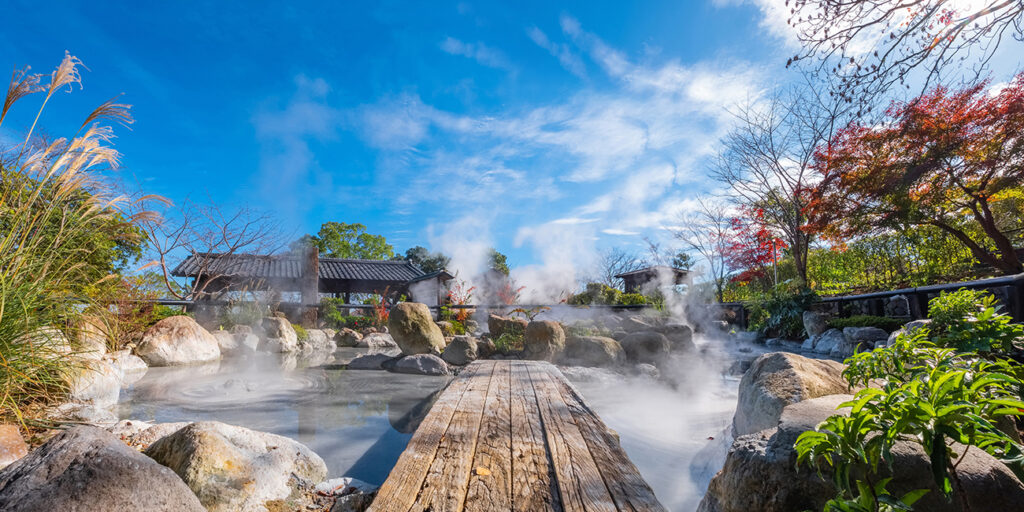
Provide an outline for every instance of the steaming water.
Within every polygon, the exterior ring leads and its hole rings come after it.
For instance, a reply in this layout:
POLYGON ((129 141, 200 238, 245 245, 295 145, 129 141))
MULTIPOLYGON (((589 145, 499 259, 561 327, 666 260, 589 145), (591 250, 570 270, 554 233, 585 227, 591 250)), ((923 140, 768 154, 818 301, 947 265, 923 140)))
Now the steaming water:
POLYGON ((432 403, 433 395, 447 383, 448 378, 397 374, 382 371, 342 370, 337 366, 368 349, 340 349, 334 355, 334 363, 322 364, 327 355, 312 359, 274 354, 258 354, 243 359, 227 359, 208 366, 152 368, 131 388, 123 391, 118 413, 121 418, 160 422, 213 420, 288 437, 305 444, 323 458, 331 476, 351 476, 378 486, 385 480, 422 416, 432 403))
MULTIPOLYGON (((273 354, 261 354, 200 367, 153 368, 131 388, 122 392, 120 418, 161 422, 214 420, 286 436, 309 446, 326 461, 330 476, 351 476, 377 485, 383 482, 447 378, 396 374, 382 371, 341 370, 338 366, 367 349, 338 349, 331 364, 323 361, 328 355, 305 359, 273 354)), ((738 355, 708 354, 675 359, 662 372, 677 384, 673 385, 643 377, 629 377, 599 369, 568 368, 563 371, 607 425, 619 434, 622 446, 669 511, 694 511, 711 477, 720 468, 730 441, 725 434, 735 408, 738 379, 723 376, 721 370, 738 355)))

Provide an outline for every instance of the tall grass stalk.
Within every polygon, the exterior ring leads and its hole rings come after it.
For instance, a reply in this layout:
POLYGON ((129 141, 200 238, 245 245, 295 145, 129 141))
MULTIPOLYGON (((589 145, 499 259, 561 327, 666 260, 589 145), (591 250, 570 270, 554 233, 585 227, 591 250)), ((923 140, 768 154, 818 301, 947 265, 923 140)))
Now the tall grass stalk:
POLYGON ((86 269, 90 248, 74 246, 97 224, 124 210, 130 200, 125 196, 114 194, 102 178, 103 174, 117 167, 119 155, 111 146, 113 131, 104 121, 131 122, 128 106, 108 101, 92 112, 72 138, 57 138, 47 143, 35 143, 31 136, 50 98, 57 91, 80 83, 79 60, 68 54, 44 86, 42 75, 16 71, 12 77, 0 115, 0 129, 15 103, 42 91, 44 97, 23 143, 0 152, 0 416, 24 421, 26 407, 48 401, 65 390, 69 376, 75 369, 74 347, 66 340, 75 338, 68 326, 74 326, 85 307, 73 297, 74 292, 96 282, 86 269))

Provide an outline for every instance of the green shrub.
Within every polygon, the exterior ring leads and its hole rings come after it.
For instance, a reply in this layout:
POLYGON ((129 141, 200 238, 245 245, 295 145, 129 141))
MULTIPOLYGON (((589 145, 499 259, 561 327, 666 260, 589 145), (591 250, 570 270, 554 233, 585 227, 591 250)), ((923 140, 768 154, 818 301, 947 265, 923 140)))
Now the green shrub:
POLYGON ((502 354, 506 354, 514 351, 518 351, 523 349, 524 338, 522 332, 504 332, 501 336, 493 340, 496 350, 502 354))
POLYGON ((934 341, 938 346, 955 348, 960 351, 997 352, 1008 354, 1024 344, 1024 326, 1012 323, 1012 318, 1001 312, 1002 307, 990 292, 962 289, 955 292, 943 293, 929 302, 929 316, 932 322, 929 326, 934 341))
POLYGON ((637 293, 622 293, 616 300, 615 304, 620 305, 644 305, 649 303, 649 299, 644 295, 637 293))
POLYGON ((467 333, 467 330, 464 324, 453 318, 452 320, 448 320, 452 327, 452 332, 456 335, 463 335, 467 333))
POLYGON ((869 315, 856 315, 846 318, 834 318, 829 320, 828 324, 830 328, 842 329, 846 327, 874 327, 879 328, 888 332, 892 332, 901 328, 904 322, 903 320, 893 318, 869 315))
POLYGON ((574 336, 578 337, 591 336, 599 336, 610 337, 611 331, 604 328, 592 325, 571 324, 564 326, 566 337, 570 337, 574 336))
POLYGON ((611 305, 616 303, 621 293, 619 290, 600 283, 588 283, 585 287, 585 291, 570 296, 566 303, 572 305, 611 305))
POLYGON ((224 329, 230 329, 237 325, 258 325, 268 313, 267 307, 255 302, 243 302, 227 306, 222 313, 219 322, 224 329))
POLYGON ((920 329, 911 335, 901 334, 892 346, 857 354, 847 360, 843 376, 853 386, 880 383, 881 388, 871 387, 858 392, 852 400, 838 406, 851 408, 850 415, 834 415, 814 429, 800 435, 795 444, 799 464, 813 464, 821 471, 830 470, 838 495, 825 506, 825 511, 879 511, 912 510, 911 505, 927 491, 913 491, 901 497, 892 496, 885 488, 888 481, 876 475, 882 469, 892 470, 892 449, 897 441, 904 440, 919 444, 930 457, 931 473, 937 486, 949 500, 956 494, 963 501, 957 471, 958 453, 952 446, 957 443, 976 447, 1003 461, 1020 477, 1021 473, 1022 447, 996 426, 1004 417, 1024 415, 1024 403, 1020 399, 1022 366, 1009 360, 981 358, 974 352, 958 353, 955 349, 938 347, 930 341, 928 329, 920 329))
POLYGON ((749 303, 750 313, 748 321, 751 330, 756 330, 769 337, 777 337, 791 339, 801 338, 805 334, 803 326, 803 312, 813 303, 817 300, 817 296, 809 289, 802 287, 795 281, 786 281, 774 287, 766 293, 759 294, 749 303))
POLYGON ((295 331, 297 336, 297 340, 301 342, 307 341, 309 338, 309 334, 305 328, 297 324, 292 324, 292 326, 295 331))

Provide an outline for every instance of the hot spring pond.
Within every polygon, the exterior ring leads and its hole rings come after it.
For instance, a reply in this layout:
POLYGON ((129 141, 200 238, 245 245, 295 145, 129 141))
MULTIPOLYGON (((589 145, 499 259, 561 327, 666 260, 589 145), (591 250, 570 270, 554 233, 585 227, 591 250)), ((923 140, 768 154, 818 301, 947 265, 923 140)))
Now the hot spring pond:
MULTIPOLYGON (((383 483, 423 416, 450 378, 396 374, 382 371, 344 370, 338 366, 368 349, 339 349, 335 354, 309 358, 272 354, 261 354, 225 360, 208 366, 151 368, 144 378, 122 392, 118 413, 120 418, 160 422, 214 420, 289 437, 309 446, 326 461, 330 477, 349 476, 377 485, 383 483)), ((564 372, 608 426, 619 433, 622 445, 664 505, 671 510, 694 510, 725 451, 713 456, 710 447, 723 441, 722 432, 730 422, 735 404, 736 380, 723 378, 706 364, 679 363, 675 387, 643 377, 627 377, 598 370, 573 369, 564 372)))

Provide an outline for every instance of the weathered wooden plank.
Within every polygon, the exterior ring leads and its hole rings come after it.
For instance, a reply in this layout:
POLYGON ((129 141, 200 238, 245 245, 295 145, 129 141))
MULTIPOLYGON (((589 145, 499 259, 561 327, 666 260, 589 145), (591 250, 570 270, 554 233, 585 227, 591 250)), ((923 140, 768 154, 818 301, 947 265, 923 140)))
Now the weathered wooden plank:
POLYGON ((416 499, 429 469, 434 461, 439 445, 463 395, 478 372, 490 371, 490 368, 475 364, 467 366, 459 377, 451 382, 435 403, 416 431, 387 479, 381 487, 369 510, 379 512, 408 511, 416 499))
POLYGON ((616 512, 616 506, 603 479, 584 439, 559 391, 557 383, 553 379, 552 372, 537 364, 528 366, 530 378, 534 388, 542 420, 548 447, 555 470, 563 509, 569 512, 600 512, 616 512))
POLYGON ((561 511, 562 507, 554 468, 548 453, 547 443, 534 390, 526 363, 507 362, 510 369, 511 404, 512 496, 512 510, 525 512, 538 511, 561 511))
POLYGON ((512 442, 510 402, 511 394, 511 368, 508 362, 502 361, 495 365, 488 390, 474 457, 471 467, 469 485, 465 503, 465 511, 501 511, 508 512, 512 509, 511 500, 511 486, 512 442))
POLYGON ((630 460, 615 436, 600 419, 586 404, 579 392, 553 367, 549 367, 553 380, 558 386, 559 394, 565 402, 591 453, 619 511, 663 511, 667 510, 658 502, 653 491, 630 460))
POLYGON ((462 511, 467 494, 469 479, 487 393, 494 370, 494 361, 473 362, 479 373, 469 378, 467 387, 460 400, 443 436, 438 443, 435 458, 431 464, 415 502, 409 509, 410 512, 431 511, 462 511))

